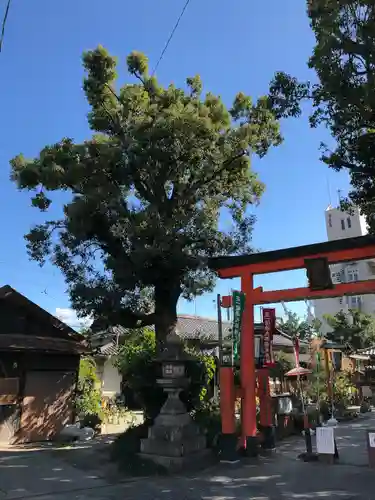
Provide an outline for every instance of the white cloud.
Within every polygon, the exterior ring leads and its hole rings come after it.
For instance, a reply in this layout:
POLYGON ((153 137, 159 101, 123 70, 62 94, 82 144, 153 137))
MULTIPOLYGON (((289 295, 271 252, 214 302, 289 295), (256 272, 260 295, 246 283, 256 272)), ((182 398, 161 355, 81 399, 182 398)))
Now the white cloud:
POLYGON ((82 328, 86 328, 90 326, 93 320, 89 318, 78 318, 74 310, 70 308, 56 308, 55 313, 56 317, 73 328, 78 329, 82 328))

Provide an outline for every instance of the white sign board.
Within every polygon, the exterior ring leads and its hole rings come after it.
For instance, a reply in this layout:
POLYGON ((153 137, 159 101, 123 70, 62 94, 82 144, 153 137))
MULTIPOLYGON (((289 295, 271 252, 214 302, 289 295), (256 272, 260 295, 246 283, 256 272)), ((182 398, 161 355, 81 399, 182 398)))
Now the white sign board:
POLYGON ((316 427, 316 445, 318 454, 327 454, 334 455, 335 451, 334 436, 334 428, 330 427, 316 427))
POLYGON ((375 448, 375 433, 373 432, 369 432, 368 437, 369 441, 369 445, 371 448, 375 448))

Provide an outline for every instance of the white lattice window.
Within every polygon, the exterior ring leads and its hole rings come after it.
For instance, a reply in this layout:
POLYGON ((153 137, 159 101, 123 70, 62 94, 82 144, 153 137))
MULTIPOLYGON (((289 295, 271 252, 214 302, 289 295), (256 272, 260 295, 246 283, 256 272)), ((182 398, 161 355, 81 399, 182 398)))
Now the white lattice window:
POLYGON ((351 296, 350 299, 350 303, 352 308, 359 308, 361 304, 361 297, 359 296, 351 296))
POLYGON ((358 270, 354 269, 348 269, 347 274, 347 281, 350 282, 354 282, 359 280, 359 277, 358 270))

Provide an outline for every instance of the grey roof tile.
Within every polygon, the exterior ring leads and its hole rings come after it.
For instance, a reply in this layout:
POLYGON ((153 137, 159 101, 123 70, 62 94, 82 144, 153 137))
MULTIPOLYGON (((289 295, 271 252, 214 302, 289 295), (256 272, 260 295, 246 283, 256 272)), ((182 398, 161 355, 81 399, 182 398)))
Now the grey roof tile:
MULTIPOLYGON (((189 340, 203 340, 214 342, 218 340, 218 324, 216 319, 189 315, 179 315, 177 323, 177 333, 182 339, 189 340)), ((127 330, 120 326, 115 326, 102 331, 96 342, 97 352, 105 356, 111 356, 118 353, 118 348, 116 345, 115 338, 127 333, 127 330)), ((273 338, 273 343, 275 347, 286 347, 293 348, 293 343, 291 337, 284 333, 279 328, 273 338)), ((232 327, 232 323, 227 321, 223 321, 223 337, 224 339, 230 335, 232 327)), ((255 323, 255 332, 260 333, 263 327, 262 323, 255 323)), ((300 343, 308 345, 305 341, 300 343)), ((99 334, 95 332, 95 337, 99 334)))

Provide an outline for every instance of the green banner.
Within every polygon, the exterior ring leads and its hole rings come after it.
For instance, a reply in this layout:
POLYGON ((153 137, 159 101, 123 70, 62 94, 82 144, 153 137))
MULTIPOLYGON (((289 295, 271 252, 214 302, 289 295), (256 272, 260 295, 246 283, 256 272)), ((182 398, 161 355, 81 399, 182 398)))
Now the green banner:
POLYGON ((238 361, 239 357, 240 343, 242 320, 245 304, 245 294, 242 292, 234 291, 232 296, 233 312, 233 324, 232 328, 233 344, 233 356, 235 361, 238 361))

